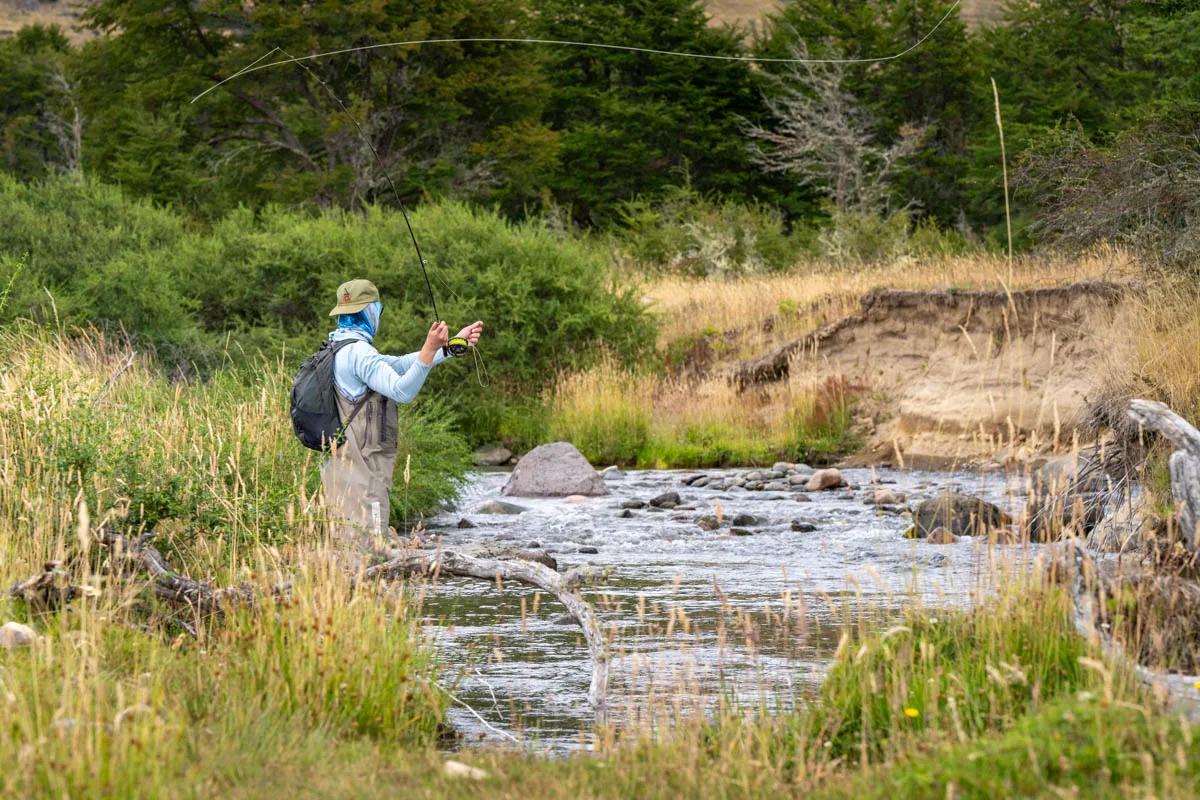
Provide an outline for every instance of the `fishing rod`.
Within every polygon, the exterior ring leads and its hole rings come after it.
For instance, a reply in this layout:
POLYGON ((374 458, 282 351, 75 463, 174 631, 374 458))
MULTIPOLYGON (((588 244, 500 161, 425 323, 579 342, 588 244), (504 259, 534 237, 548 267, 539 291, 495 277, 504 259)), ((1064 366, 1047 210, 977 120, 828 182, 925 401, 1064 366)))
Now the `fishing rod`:
MULTIPOLYGON (((284 54, 288 60, 278 63, 294 63, 320 84, 352 123, 372 154, 378 167, 392 192, 403 217, 426 287, 433 310, 435 320, 441 321, 432 284, 427 269, 427 263, 421 250, 405 205, 377 149, 355 116, 340 98, 319 75, 300 59, 294 59, 283 47, 276 46, 271 52, 277 51, 284 54)), ((450 356, 463 356, 469 350, 469 344, 464 337, 451 337, 443 348, 450 356)))

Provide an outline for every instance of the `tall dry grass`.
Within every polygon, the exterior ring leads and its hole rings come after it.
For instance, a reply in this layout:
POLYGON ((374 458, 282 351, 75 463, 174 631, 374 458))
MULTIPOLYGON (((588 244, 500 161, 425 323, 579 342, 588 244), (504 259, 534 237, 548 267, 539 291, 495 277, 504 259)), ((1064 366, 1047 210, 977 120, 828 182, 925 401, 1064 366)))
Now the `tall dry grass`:
POLYGON ((848 434, 851 396, 848 387, 837 381, 808 385, 788 381, 760 393, 740 394, 723 375, 698 379, 634 371, 607 358, 589 370, 561 375, 549 398, 551 436, 573 442, 593 463, 612 463, 654 468, 722 465, 767 464, 780 460, 822 460, 844 448, 848 434))

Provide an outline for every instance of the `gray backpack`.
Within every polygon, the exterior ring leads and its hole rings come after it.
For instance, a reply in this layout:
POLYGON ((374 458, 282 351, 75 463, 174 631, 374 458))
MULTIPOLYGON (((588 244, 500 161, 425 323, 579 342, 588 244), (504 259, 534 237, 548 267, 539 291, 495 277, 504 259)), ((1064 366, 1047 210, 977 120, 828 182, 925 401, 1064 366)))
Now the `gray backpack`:
POLYGON ((302 364, 294 380, 291 394, 290 413, 295 434, 301 444, 310 449, 325 452, 344 443, 345 431, 365 404, 371 393, 366 392, 343 425, 338 407, 333 375, 335 355, 342 347, 354 343, 357 339, 344 339, 336 342, 326 341, 319 350, 302 364))

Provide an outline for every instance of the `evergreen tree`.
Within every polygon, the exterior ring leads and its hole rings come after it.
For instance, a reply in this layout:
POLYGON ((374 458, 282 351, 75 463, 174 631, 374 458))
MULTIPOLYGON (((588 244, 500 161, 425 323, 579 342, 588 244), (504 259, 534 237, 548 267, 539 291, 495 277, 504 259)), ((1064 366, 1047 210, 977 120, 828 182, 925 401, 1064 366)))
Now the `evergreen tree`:
POLYGON ((74 82, 71 77, 71 55, 67 39, 59 29, 30 25, 20 30, 15 37, 0 42, 0 168, 24 179, 40 177, 54 170, 67 167, 72 158, 69 141, 64 140, 68 116, 74 122, 72 107, 74 82))
POLYGON ((372 49, 252 72, 190 104, 191 97, 260 58, 267 62, 345 48, 427 38, 501 37, 519 34, 525 15, 519 0, 450 0, 318 2, 297 5, 280 0, 224 0, 164 5, 153 0, 103 0, 89 11, 88 20, 109 35, 87 46, 88 72, 100 77, 90 88, 103 134, 93 141, 92 160, 124 182, 156 196, 205 204, 216 190, 219 207, 242 201, 356 206, 374 199, 391 202, 385 179, 362 135, 367 136, 402 192, 412 198, 426 192, 485 194, 504 182, 504 161, 491 145, 503 141, 510 151, 528 140, 541 145, 539 76, 516 47, 492 44, 437 44, 372 49), (171 157, 188 161, 195 180, 181 184, 206 188, 206 197, 170 197, 154 170, 185 171, 171 157), (139 149, 152 151, 143 172, 120 154, 139 149))
MULTIPOLYGON (((743 117, 761 113, 747 63, 684 58, 627 51, 558 47, 545 51, 545 75, 553 83, 546 119, 561 135, 560 168, 551 182, 557 199, 570 206, 578 219, 594 223, 610 218, 618 202, 641 195, 656 197, 668 186, 690 182, 698 191, 737 195, 751 194, 755 181, 741 128, 743 117)), ((548 38, 710 54, 743 55, 740 29, 710 27, 702 3, 697 0, 543 0, 538 4, 541 34, 548 38)))

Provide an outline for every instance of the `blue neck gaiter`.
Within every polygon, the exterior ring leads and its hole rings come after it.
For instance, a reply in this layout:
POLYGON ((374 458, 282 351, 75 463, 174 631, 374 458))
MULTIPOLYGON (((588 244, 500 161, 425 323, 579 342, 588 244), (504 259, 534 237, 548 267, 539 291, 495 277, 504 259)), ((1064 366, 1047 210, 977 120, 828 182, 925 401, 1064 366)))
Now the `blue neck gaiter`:
POLYGON ((362 332, 369 338, 373 339, 377 331, 382 310, 382 305, 380 301, 375 301, 357 313, 339 315, 337 319, 337 325, 339 329, 352 329, 362 332))

